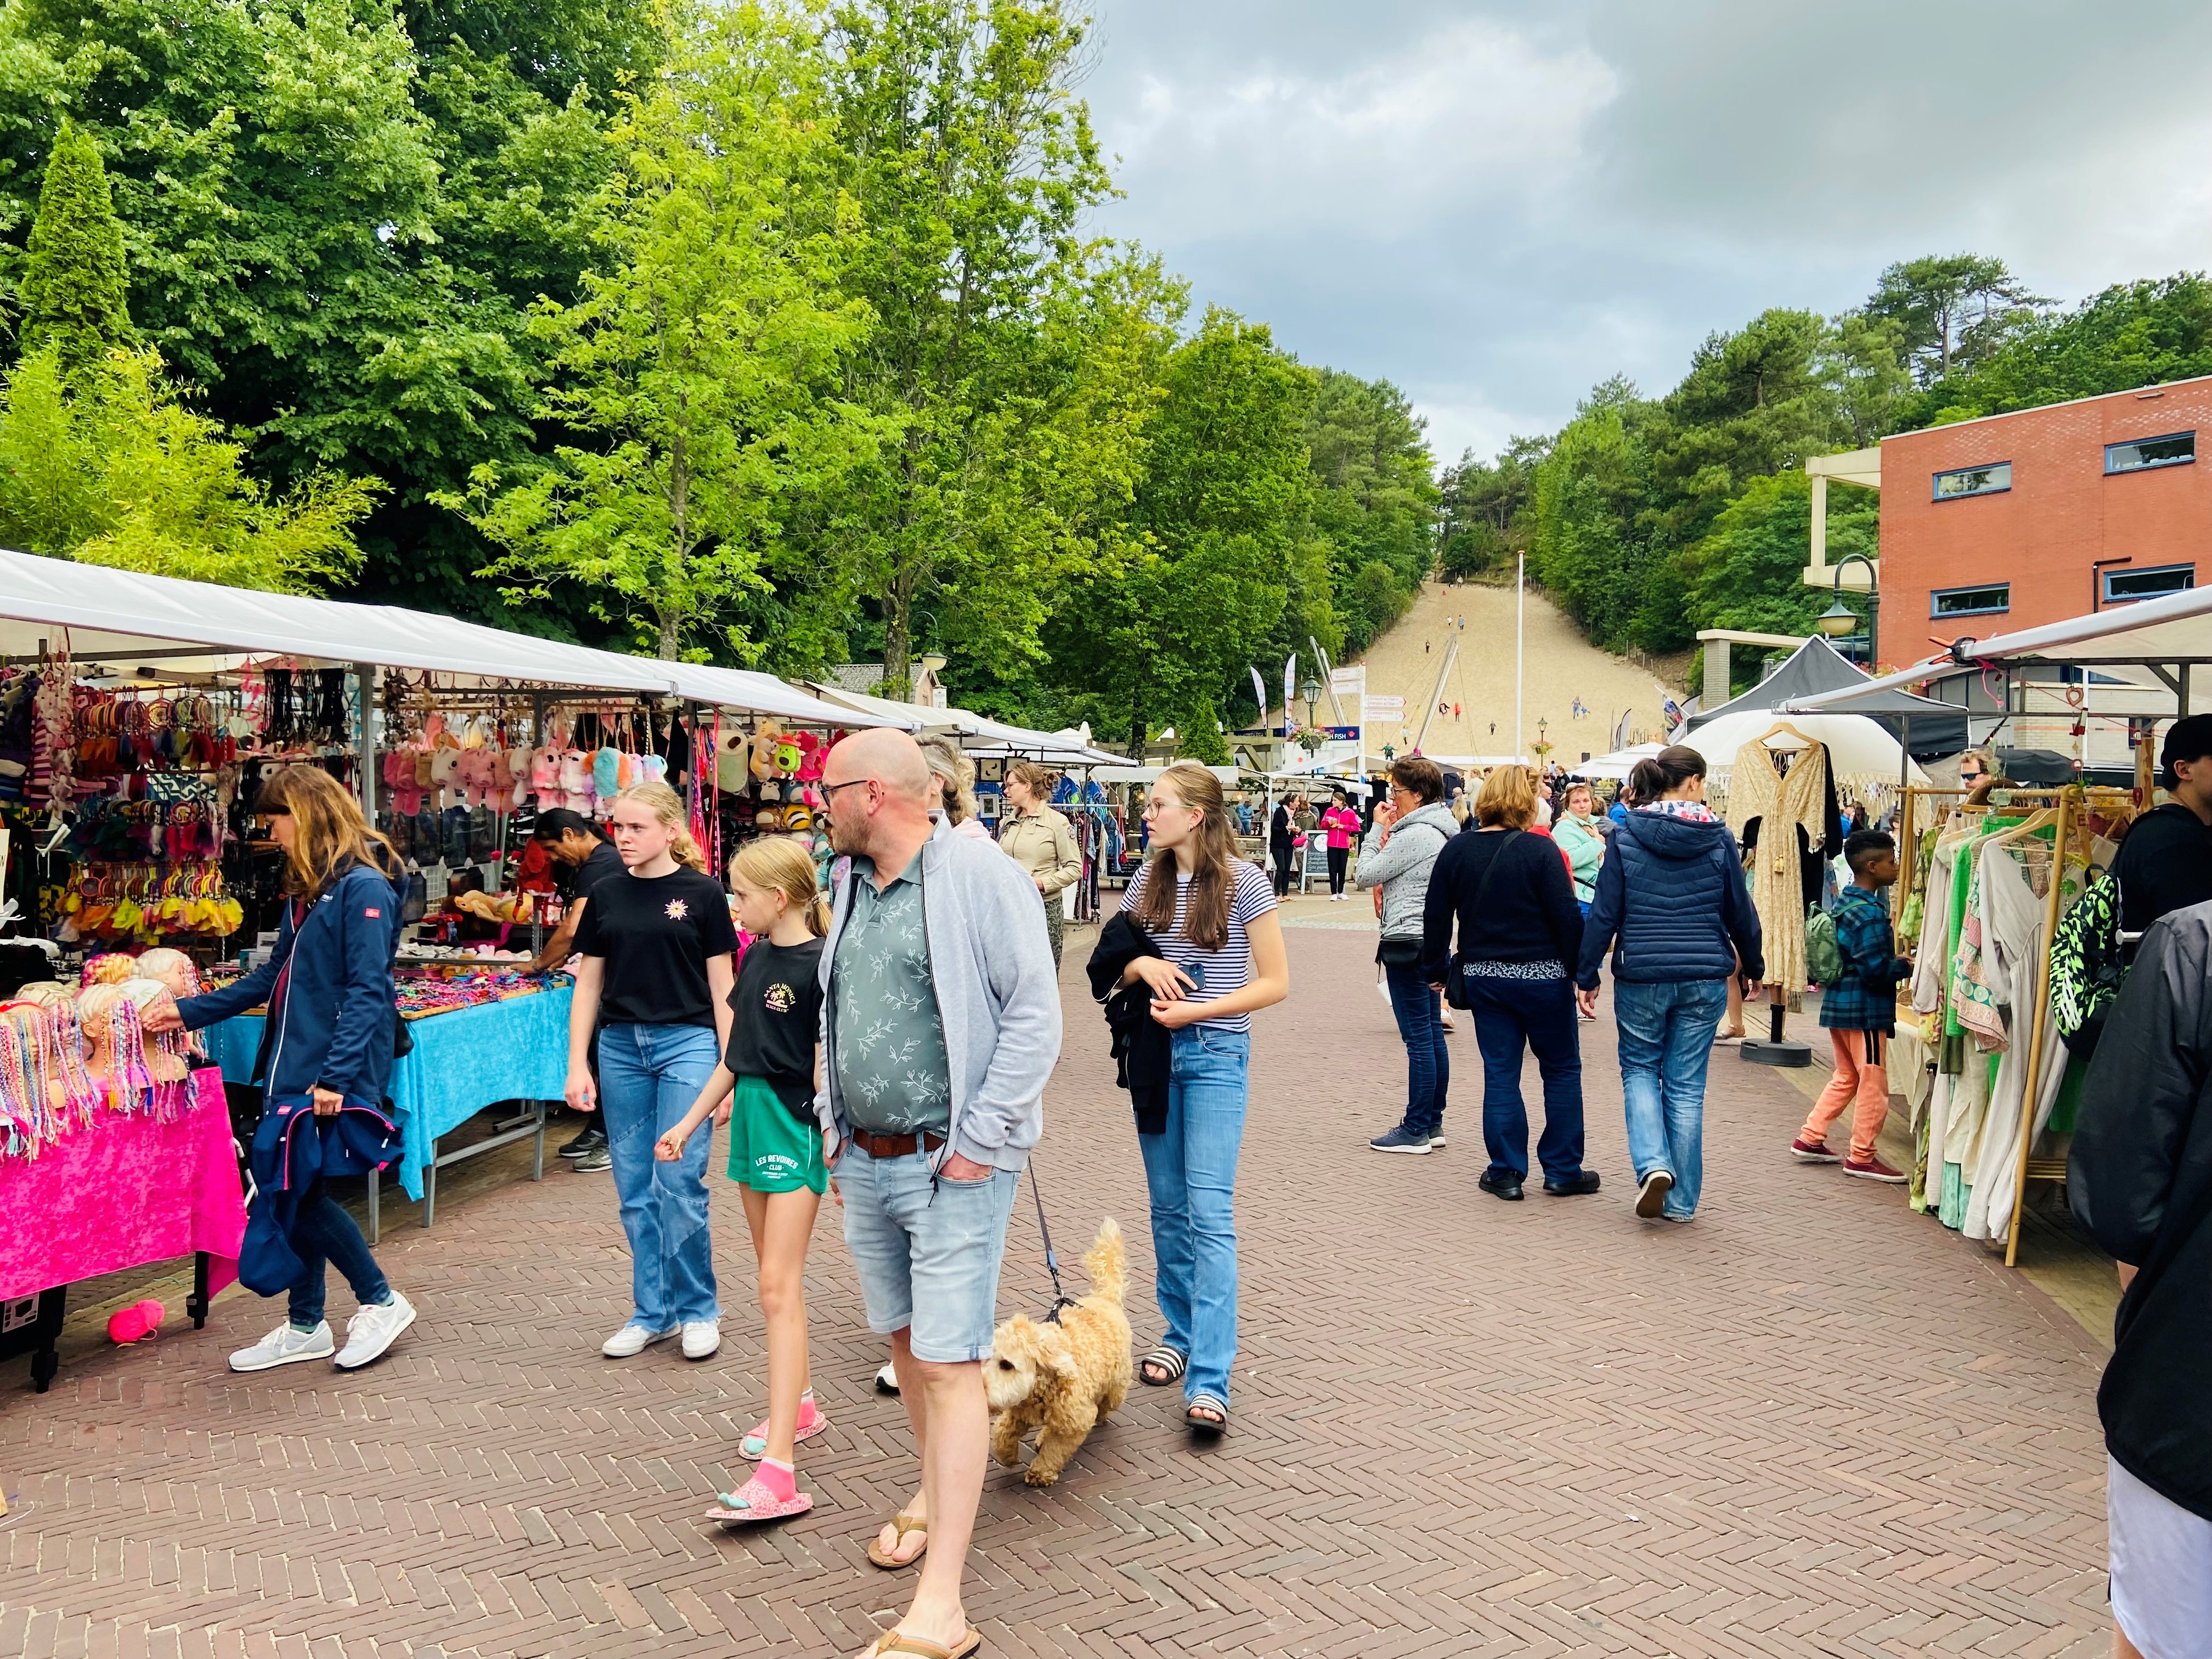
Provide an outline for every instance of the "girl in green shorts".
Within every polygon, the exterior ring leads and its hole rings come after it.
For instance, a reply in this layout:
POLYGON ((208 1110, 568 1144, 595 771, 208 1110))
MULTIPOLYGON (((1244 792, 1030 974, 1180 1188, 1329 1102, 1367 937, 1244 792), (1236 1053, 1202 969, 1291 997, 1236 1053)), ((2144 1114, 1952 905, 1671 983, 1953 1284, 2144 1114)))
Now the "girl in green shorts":
POLYGON ((710 1115, 730 1127, 729 1177, 738 1183, 758 1267, 759 1297, 768 1336, 769 1417, 740 1443, 744 1454, 759 1463, 755 1475, 734 1492, 720 1494, 708 1518, 727 1522, 760 1522, 798 1515, 811 1508, 811 1498, 795 1488, 794 1445, 828 1427, 808 1385, 807 1337, 802 1276, 811 1233, 827 1181, 825 1151, 812 1107, 818 1080, 819 973, 829 914, 812 860, 797 840, 769 836, 744 845, 731 861, 730 873, 738 921, 754 938, 737 971, 727 1052, 686 1115, 656 1146, 660 1160, 680 1160, 687 1138, 710 1115))

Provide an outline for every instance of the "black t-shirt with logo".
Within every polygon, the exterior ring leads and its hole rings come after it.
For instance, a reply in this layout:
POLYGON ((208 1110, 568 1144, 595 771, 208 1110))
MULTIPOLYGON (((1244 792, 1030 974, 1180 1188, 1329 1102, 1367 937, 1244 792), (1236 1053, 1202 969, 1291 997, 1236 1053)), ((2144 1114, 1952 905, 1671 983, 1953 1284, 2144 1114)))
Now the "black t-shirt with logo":
POLYGON ((736 934, 721 885, 702 873, 681 866, 665 876, 642 878, 625 870, 592 886, 574 944, 579 953, 605 960, 600 1018, 602 1023, 713 1026, 716 1023, 706 966, 711 957, 736 951, 736 934))
POLYGON ((731 1001, 733 1015, 725 1064, 734 1075, 765 1079, 793 1115, 811 1125, 814 1121, 815 1059, 823 999, 819 974, 824 941, 817 939, 793 946, 777 946, 763 937, 749 946, 739 968, 731 1001))

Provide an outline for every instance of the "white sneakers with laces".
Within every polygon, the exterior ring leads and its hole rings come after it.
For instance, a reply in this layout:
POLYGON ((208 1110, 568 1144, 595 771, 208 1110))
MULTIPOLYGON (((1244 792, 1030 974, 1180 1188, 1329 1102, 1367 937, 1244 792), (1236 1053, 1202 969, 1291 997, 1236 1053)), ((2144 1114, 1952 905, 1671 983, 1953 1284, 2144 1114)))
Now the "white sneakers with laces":
POLYGON ((394 1290, 390 1303, 361 1307, 348 1322, 348 1342, 334 1360, 338 1369, 351 1370, 364 1366, 380 1356, 416 1318, 416 1310, 404 1296, 394 1290))
POLYGON ((634 1321, 626 1325, 603 1343, 602 1352, 605 1357, 620 1358, 632 1357, 642 1352, 645 1348, 677 1334, 679 1328, 673 1326, 656 1331, 634 1321))
POLYGON ((231 1353, 229 1364, 234 1372, 253 1372, 289 1364, 331 1357, 335 1350, 334 1335, 327 1321, 320 1322, 312 1332, 297 1332, 287 1319, 256 1345, 231 1353))
POLYGON ((700 1360, 711 1356, 718 1351, 722 1340, 719 1320, 685 1322, 682 1327, 682 1352, 686 1360, 700 1360))

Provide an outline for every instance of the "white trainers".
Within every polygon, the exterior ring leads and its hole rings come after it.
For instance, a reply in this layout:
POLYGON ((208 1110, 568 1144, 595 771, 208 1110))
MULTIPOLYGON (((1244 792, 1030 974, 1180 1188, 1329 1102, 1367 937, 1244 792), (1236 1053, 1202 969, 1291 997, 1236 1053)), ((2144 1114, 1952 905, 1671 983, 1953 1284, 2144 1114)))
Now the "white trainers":
POLYGON ((301 1361, 330 1358, 334 1350, 334 1336, 327 1321, 319 1323, 313 1332, 302 1333, 294 1329, 288 1320, 274 1329, 256 1346, 234 1352, 230 1357, 231 1370, 240 1372, 251 1372, 301 1361))
POLYGON ((416 1318, 416 1310, 404 1296, 394 1291, 390 1303, 362 1307, 349 1322, 349 1342, 335 1358, 337 1368, 349 1370, 362 1367, 380 1356, 416 1318))
POLYGON ((633 1320, 601 1345, 603 1355, 611 1358, 629 1358, 640 1353, 646 1347, 677 1334, 678 1328, 674 1326, 656 1332, 633 1320))
POLYGON ((722 1340, 719 1320, 686 1322, 682 1326, 682 1352, 688 1360, 699 1360, 711 1356, 718 1351, 722 1340))

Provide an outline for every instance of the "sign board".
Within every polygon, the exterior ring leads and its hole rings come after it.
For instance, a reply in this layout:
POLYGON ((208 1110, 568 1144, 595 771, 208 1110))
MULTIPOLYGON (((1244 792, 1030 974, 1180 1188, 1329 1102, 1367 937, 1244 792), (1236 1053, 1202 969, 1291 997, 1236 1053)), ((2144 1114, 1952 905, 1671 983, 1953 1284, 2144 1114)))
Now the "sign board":
POLYGON ((1401 696, 1366 695, 1364 698, 1364 719, 1368 724, 1387 724, 1401 722, 1405 715, 1405 698, 1401 696))
POLYGON ((1356 726, 1327 726, 1318 728, 1329 738, 1349 741, 1357 739, 1359 734, 1359 728, 1356 726))
POLYGON ((1340 693, 1349 691, 1364 692, 1365 683, 1365 672, 1364 665, 1347 667, 1334 667, 1330 670, 1330 689, 1340 693))

